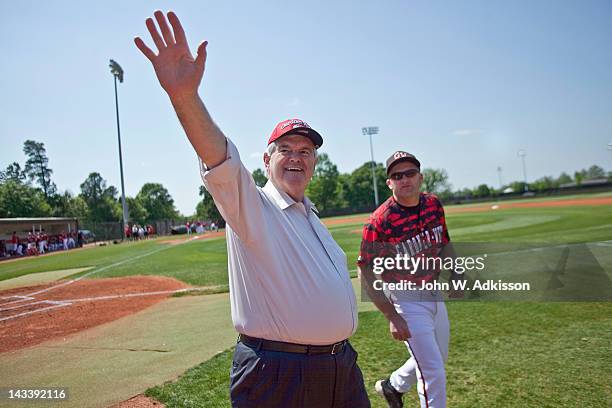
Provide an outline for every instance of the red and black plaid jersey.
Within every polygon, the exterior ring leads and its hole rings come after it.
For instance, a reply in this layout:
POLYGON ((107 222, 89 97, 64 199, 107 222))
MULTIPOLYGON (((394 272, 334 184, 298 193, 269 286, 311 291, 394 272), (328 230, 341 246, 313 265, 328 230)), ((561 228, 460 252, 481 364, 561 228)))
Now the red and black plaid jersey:
MULTIPOLYGON (((371 267, 374 263, 374 258, 394 258, 398 256, 405 258, 437 258, 443 246, 450 242, 443 206, 434 194, 420 193, 419 204, 413 207, 406 207, 399 204, 392 196, 374 211, 369 218, 363 229, 358 265, 371 267)), ((432 269, 408 272, 404 270, 385 270, 381 276, 384 281, 391 282, 397 282, 402 280, 419 281, 431 281, 437 278, 440 269, 432 269)))

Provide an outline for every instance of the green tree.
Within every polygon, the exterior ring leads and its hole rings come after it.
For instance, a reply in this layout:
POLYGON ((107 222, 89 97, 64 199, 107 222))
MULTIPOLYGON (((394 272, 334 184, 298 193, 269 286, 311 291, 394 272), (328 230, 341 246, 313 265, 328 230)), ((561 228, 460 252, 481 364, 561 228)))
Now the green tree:
POLYGON ((521 193, 525 192, 525 182, 521 181, 515 181, 509 184, 512 189, 514 193, 521 193))
POLYGON ((574 179, 576 183, 578 186, 581 185, 583 180, 587 179, 587 172, 584 168, 583 170, 577 171, 574 174, 574 179))
POLYGON ((473 192, 472 190, 468 188, 463 188, 465 189, 458 190, 455 194, 455 196, 460 198, 464 198, 468 199, 473 197, 473 192))
POLYGON ((87 217, 88 213, 88 209, 87 204, 82 197, 74 196, 66 190, 63 194, 56 194, 51 198, 52 210, 52 215, 58 217, 78 217, 80 218, 87 217))
POLYGON ((116 199, 117 189, 112 186, 108 187, 105 179, 98 172, 92 172, 80 186, 81 192, 80 197, 86 202, 88 209, 88 216, 91 221, 115 221, 121 219, 121 209, 116 199))
POLYGON ((473 196, 476 197, 488 197, 491 195, 491 191, 489 187, 485 184, 481 184, 473 190, 473 196))
POLYGON ((542 192, 558 188, 559 184, 558 181, 549 176, 545 176, 536 180, 530 184, 533 190, 540 192, 542 192))
POLYGON ((13 180, 9 180, 0 184, 0 218, 33 217, 43 217, 51 215, 51 208, 40 190, 23 183, 13 180))
POLYGON ((26 140, 24 144, 23 150, 27 158, 25 165, 25 172, 31 181, 35 181, 39 184, 47 201, 54 193, 55 195, 57 189, 55 185, 51 180, 51 177, 53 170, 47 166, 49 160, 46 154, 46 150, 43 143, 30 140, 26 140))
POLYGON ((572 183, 573 180, 572 177, 567 174, 568 173, 563 172, 557 179, 556 182, 558 185, 572 183))
POLYGON ((451 188, 448 182, 448 175, 445 169, 433 169, 427 168, 422 171, 423 177, 422 191, 438 194, 451 188))
POLYGON ((136 198, 141 204, 148 214, 147 222, 150 223, 157 220, 174 219, 180 216, 174 206, 174 201, 166 188, 161 183, 145 183, 137 195, 136 198))
POLYGON ((262 170, 258 168, 254 171, 253 171, 252 175, 256 185, 260 187, 264 187, 268 180, 263 170, 262 170))
POLYGON ((604 169, 601 167, 596 165, 592 165, 586 172, 586 178, 590 180, 595 179, 597 179, 606 178, 606 174, 604 169))
POLYGON ((8 165, 5 171, 0 171, 0 182, 11 180, 21 183, 25 182, 26 178, 26 174, 21 168, 18 162, 14 162, 8 165))
POLYGON ((332 163, 327 154, 323 153, 318 156, 317 164, 312 178, 306 190, 306 194, 316 206, 321 213, 328 213, 342 207, 342 200, 340 195, 342 191, 339 180, 339 172, 336 165, 332 163))
MULTIPOLYGON (((338 177, 341 184, 342 197, 348 207, 357 210, 370 209, 374 207, 374 194, 372 182, 371 162, 368 161, 356 169, 349 175, 338 177)), ((379 197, 379 205, 392 194, 386 184, 386 168, 380 163, 376 163, 375 172, 379 197)))
POLYGON ((126 197, 126 204, 128 208, 129 220, 130 222, 135 223, 142 224, 146 224, 149 216, 147 211, 140 201, 136 198, 130 197, 126 197))

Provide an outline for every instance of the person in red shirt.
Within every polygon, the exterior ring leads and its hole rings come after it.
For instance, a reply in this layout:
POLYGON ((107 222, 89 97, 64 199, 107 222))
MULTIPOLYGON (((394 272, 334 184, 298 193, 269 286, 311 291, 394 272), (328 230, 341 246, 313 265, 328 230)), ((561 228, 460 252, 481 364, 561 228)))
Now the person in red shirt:
MULTIPOLYGON (((411 357, 386 379, 378 381, 375 385, 376 392, 385 398, 390 407, 402 407, 402 394, 416 383, 422 407, 440 408, 446 406, 446 388, 445 365, 448 355, 449 336, 450 332, 446 308, 440 293, 434 290, 422 290, 423 284, 436 281, 440 272, 435 266, 431 269, 406 270, 395 265, 390 268, 381 267, 380 260, 392 260, 402 258, 409 260, 422 260, 455 257, 446 225, 443 206, 434 194, 419 192, 424 177, 420 172, 420 162, 410 153, 397 151, 387 161, 387 185, 392 191, 392 196, 373 212, 364 227, 358 263, 361 276, 368 294, 377 307, 389 321, 390 331, 394 339, 405 342, 411 357), (407 289, 396 289, 380 290, 384 283, 406 283, 407 289)), ((461 279, 454 272, 453 279, 461 279)), ((453 293, 456 298, 462 295, 453 293)))
POLYGON ((10 248, 7 248, 10 255, 15 255, 17 252, 17 248, 19 241, 19 239, 16 233, 16 231, 13 231, 10 242, 11 244, 10 248))

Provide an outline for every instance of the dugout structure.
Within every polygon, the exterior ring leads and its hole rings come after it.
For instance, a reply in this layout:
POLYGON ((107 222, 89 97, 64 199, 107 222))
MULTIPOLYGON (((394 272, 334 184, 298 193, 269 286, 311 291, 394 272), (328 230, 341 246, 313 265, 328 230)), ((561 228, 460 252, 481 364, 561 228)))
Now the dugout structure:
POLYGON ((0 218, 0 240, 10 240, 14 230, 20 238, 26 238, 29 232, 35 233, 43 231, 48 235, 58 235, 63 232, 66 233, 77 233, 79 228, 78 218, 49 217, 47 218, 0 218))

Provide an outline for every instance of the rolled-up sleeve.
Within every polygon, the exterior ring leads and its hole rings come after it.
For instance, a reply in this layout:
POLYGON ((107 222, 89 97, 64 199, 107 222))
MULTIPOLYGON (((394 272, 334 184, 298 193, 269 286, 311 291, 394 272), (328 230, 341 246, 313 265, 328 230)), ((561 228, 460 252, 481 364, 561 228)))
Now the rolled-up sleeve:
POLYGON ((209 170, 201 158, 201 174, 205 187, 212 197, 225 221, 245 244, 256 240, 257 234, 263 232, 262 198, 250 172, 244 167, 237 149, 231 140, 227 139, 227 156, 225 161, 209 170))

